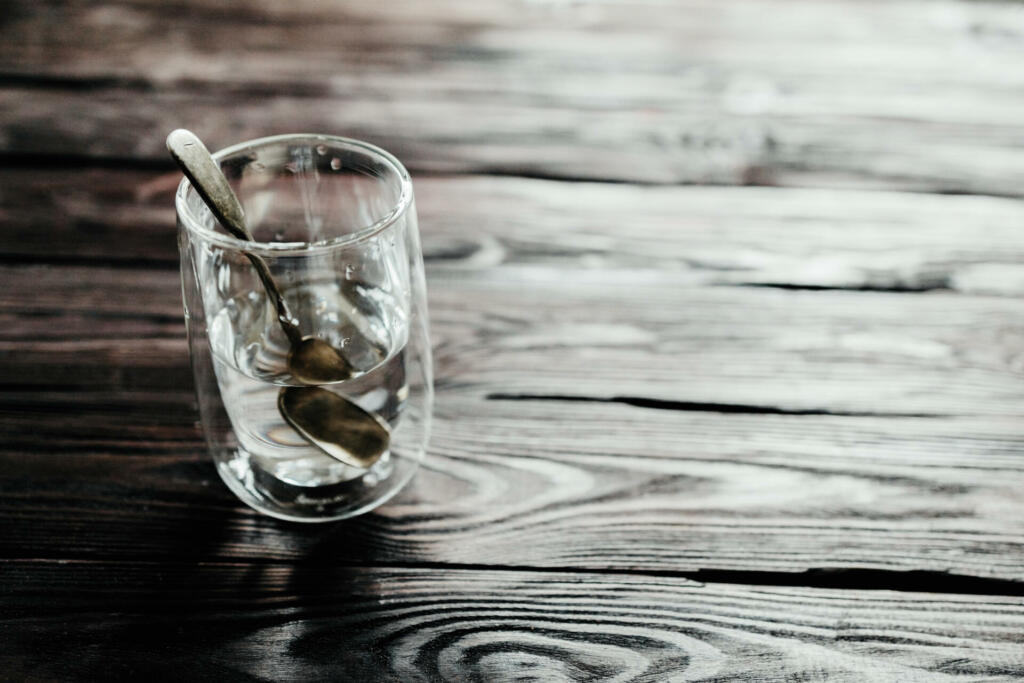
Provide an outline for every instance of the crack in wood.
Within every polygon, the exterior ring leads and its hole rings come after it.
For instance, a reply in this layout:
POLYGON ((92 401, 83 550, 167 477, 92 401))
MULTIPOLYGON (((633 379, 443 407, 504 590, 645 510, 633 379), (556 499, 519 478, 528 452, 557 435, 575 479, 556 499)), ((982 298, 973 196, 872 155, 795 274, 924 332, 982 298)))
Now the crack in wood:
POLYGON ((728 570, 702 569, 692 572, 682 572, 686 577, 701 583, 717 583, 786 586, 833 589, 886 590, 906 592, 950 593, 1001 596, 1024 596, 1024 582, 1002 579, 965 575, 936 570, 894 570, 859 568, 838 568, 820 567, 794 573, 747 570, 728 570))
MULTIPOLYGON (((0 265, 13 266, 36 266, 41 265, 87 267, 97 267, 117 269, 135 269, 153 267, 169 271, 178 269, 178 258, 164 258, 145 255, 133 255, 121 256, 116 254, 99 256, 53 253, 54 254, 32 254, 0 253, 0 265)), ((173 226, 168 226, 168 231, 172 232, 173 226)))
MULTIPOLYGON (((795 572, 777 571, 717 569, 673 570, 520 565, 506 564, 431 562, 335 562, 330 563, 335 568, 395 570, 436 570, 448 572, 493 572, 675 578, 702 584, 724 584, 754 586, 774 586, 845 590, 871 590, 922 593, 983 595, 997 597, 1024 597, 1024 581, 961 574, 940 570, 897 570, 870 568, 814 567, 795 572)), ((15 565, 28 563, 103 564, 110 560, 87 558, 34 556, 0 558, 0 565, 15 565)), ((206 566, 291 566, 296 563, 251 557, 243 559, 205 562, 206 566)), ((132 560, 133 564, 143 566, 158 564, 167 567, 190 564, 168 560, 132 560)))
POLYGON ((85 153, 74 153, 18 152, 0 151, 0 168, 35 169, 46 169, 55 168, 66 170, 99 169, 149 171, 175 171, 176 167, 170 158, 150 157, 134 157, 110 155, 96 155, 85 153))
POLYGON ((848 411, 814 408, 790 408, 749 404, 739 404, 672 400, 625 396, 596 397, 548 394, 517 394, 496 392, 487 394, 485 398, 489 400, 508 401, 539 401, 617 403, 636 407, 687 412, 710 412, 730 414, 752 414, 806 416, 862 417, 883 418, 939 418, 947 416, 934 413, 903 413, 860 411, 848 411))
POLYGON ((433 569, 449 571, 487 571, 559 574, 641 576, 676 578, 703 584, 735 584, 753 586, 773 586, 849 590, 878 590, 943 594, 963 594, 1014 597, 1024 596, 1024 582, 1012 580, 960 574, 939 570, 896 570, 865 568, 813 567, 800 572, 712 569, 680 570, 659 570, 653 569, 633 570, 613 568, 555 567, 520 565, 494 565, 467 563, 387 563, 388 569, 433 569))
POLYGON ((954 291, 951 285, 949 277, 943 277, 927 283, 915 284, 896 283, 888 284, 877 284, 867 283, 859 285, 826 285, 774 282, 750 282, 724 283, 718 286, 731 286, 757 288, 802 291, 840 291, 894 293, 922 293, 935 291, 948 292, 954 291))
POLYGON ((77 76, 50 74, 3 72, 0 76, 0 88, 9 87, 32 89, 57 89, 79 91, 91 91, 107 89, 121 88, 146 92, 154 92, 158 89, 151 80, 141 77, 113 76, 77 76))

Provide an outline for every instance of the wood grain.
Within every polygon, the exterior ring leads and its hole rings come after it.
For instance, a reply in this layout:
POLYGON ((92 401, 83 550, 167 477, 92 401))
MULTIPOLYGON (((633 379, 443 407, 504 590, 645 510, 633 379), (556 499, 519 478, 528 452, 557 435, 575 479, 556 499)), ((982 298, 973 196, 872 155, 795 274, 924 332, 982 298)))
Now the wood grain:
MULTIPOLYGON (((1018 488, 1024 483, 1019 457, 1021 312, 1015 274, 1024 260, 1016 236, 1022 209, 1004 199, 835 190, 638 187, 492 177, 425 177, 416 182, 427 253, 439 391, 438 422, 428 468, 409 492, 379 514, 338 531, 338 561, 437 562, 660 570, 801 571, 816 567, 944 571, 984 577, 1021 579, 1018 488)), ((0 267, 0 380, 8 391, 1 401, 8 515, 19 521, 3 543, 4 557, 300 558, 324 533, 294 530, 243 511, 217 481, 197 435, 180 309, 170 199, 178 174, 93 169, 83 172, 5 171, 2 193, 9 230, 0 239, 13 264, 0 267), (167 545, 166 537, 203 523, 210 538, 167 545)))
POLYGON ((0 310, 15 321, 0 344, 0 380, 9 391, 0 400, 2 509, 10 522, 0 545, 3 557, 200 558, 299 558, 313 546, 329 543, 337 561, 417 562, 659 570, 735 569, 795 572, 817 567, 924 570, 1022 581, 1021 487, 1024 483, 1019 426, 1022 385, 1016 364, 1021 306, 1017 299, 948 293, 913 294, 690 286, 672 270, 575 270, 571 277, 534 265, 466 269, 441 263, 431 271, 431 300, 438 383, 437 423, 428 462, 411 489, 377 514, 330 531, 300 530, 249 514, 219 484, 196 431, 175 271, 130 268, 5 266, 0 310), (48 332, 39 338, 38 319, 47 320, 48 332))
POLYGON ((1024 677, 1024 499, 1024 354, 1024 208, 1007 197, 1021 196, 1024 15, 1010 3, 771 0, 571 3, 441 0, 437 3, 201 0, 10 0, 0 10, 0 515, 0 675, 20 680, 166 679, 271 680, 1016 680, 1024 677), (171 195, 178 180, 161 146, 167 130, 192 126, 214 147, 269 133, 311 129, 367 138, 392 150, 414 170, 427 265, 438 394, 434 434, 425 468, 399 497, 373 514, 328 527, 298 528, 245 509, 219 482, 198 429, 181 314, 171 195))
POLYGON ((6 608, 0 626, 5 645, 0 655, 6 675, 26 680, 156 677, 162 681, 171 667, 177 677, 228 680, 374 680, 441 681, 584 680, 790 681, 794 680, 1011 681, 1024 674, 1018 638, 1024 626, 1024 601, 1011 598, 698 584, 679 579, 612 575, 335 567, 318 563, 292 565, 60 563, 32 561, 0 563, 6 608))
MULTIPOLYGON (((426 260, 435 273, 450 269, 483 271, 498 266, 526 266, 589 271, 590 275, 607 270, 670 270, 688 285, 743 285, 915 292, 937 289, 972 294, 1019 296, 1024 293, 1024 241, 1020 233, 1024 211, 1019 202, 1002 198, 868 191, 787 188, 649 187, 486 176, 422 176, 414 179, 426 260)), ((6 226, 0 237, 0 258, 15 263, 146 265, 174 268, 178 259, 174 230, 173 192, 181 175, 175 172, 94 169, 57 171, 0 169, 0 213, 6 226)))
POLYGON ((365 138, 391 148, 416 171, 475 172, 669 183, 859 186, 1020 195, 1023 84, 1019 65, 1024 22, 1012 4, 913 0, 889 3, 742 0, 738 2, 691 1, 668 11, 662 2, 612 2, 596 4, 447 1, 425 10, 412 0, 367 9, 357 2, 235 3, 119 1, 62 3, 19 0, 6 3, 0 34, 0 151, 24 160, 37 156, 165 161, 162 142, 168 130, 184 125, 195 129, 214 147, 274 132, 317 130, 365 138))
MULTIPOLYGON (((844 291, 793 291, 764 288, 692 286, 689 276, 671 271, 602 270, 558 272, 549 268, 525 266, 482 270, 431 268, 430 297, 438 381, 482 397, 490 394, 594 398, 631 397, 673 401, 771 407, 782 410, 901 416, 1019 416, 1022 393, 1020 348, 1024 345, 1024 302, 1008 297, 844 291)), ((21 334, 17 323, 0 343, 0 353, 16 362, 0 370, 0 382, 26 387, 49 387, 60 381, 96 390, 187 387, 187 358, 181 328, 173 326, 179 312, 178 275, 175 271, 85 267, 3 266, 0 271, 7 286, 0 294, 0 313, 46 317, 51 323, 49 337, 28 345, 36 325, 21 334), (85 312, 112 319, 108 338, 91 338, 85 312), (117 331, 153 330, 145 345, 113 333, 117 331), (131 296, 125 296, 125 282, 131 282, 131 296)))
POLYGON ((0 411, 8 436, 0 452, 5 530, 0 545, 3 558, 64 557, 123 559, 300 559, 314 548, 335 563, 437 563, 692 572, 707 569, 796 572, 817 568, 867 568, 891 571, 923 570, 1020 581, 1024 540, 1020 528, 1021 440, 1015 421, 859 419, 655 411, 613 404, 460 401, 444 393, 428 460, 410 488, 376 514, 327 529, 299 528, 257 516, 239 504, 219 482, 195 428, 188 395, 146 402, 147 396, 86 397, 79 416, 54 425, 53 415, 76 405, 73 398, 10 398, 0 411), (33 437, 50 424, 46 444, 33 437))
POLYGON ((107 262, 159 263, 165 267, 178 263, 177 244, 175 234, 174 194, 181 173, 158 173, 142 171, 98 169, 22 170, 0 169, 0 215, 5 227, 3 240, 0 244, 0 258, 8 261, 32 260, 50 263, 79 263, 100 260, 107 262))

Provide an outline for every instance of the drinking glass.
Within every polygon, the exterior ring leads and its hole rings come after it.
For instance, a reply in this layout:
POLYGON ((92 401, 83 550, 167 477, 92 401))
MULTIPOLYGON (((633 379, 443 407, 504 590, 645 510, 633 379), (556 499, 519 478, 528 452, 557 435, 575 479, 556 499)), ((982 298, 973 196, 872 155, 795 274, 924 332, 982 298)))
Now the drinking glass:
POLYGON ((410 177, 398 159, 375 146, 355 140, 325 135, 286 135, 247 141, 213 154, 239 198, 254 241, 240 240, 223 231, 186 178, 177 189, 176 200, 185 320, 203 432, 220 477, 240 499, 260 512, 286 520, 313 522, 346 518, 375 508, 399 491, 412 477, 424 455, 430 429, 433 392, 423 265, 410 177), (390 433, 389 449, 370 467, 361 469, 334 459, 301 436, 282 418, 277 397, 285 386, 306 386, 288 371, 289 340, 280 327, 273 299, 266 292, 247 253, 264 259, 302 335, 320 338, 341 352, 354 371, 349 379, 320 385, 387 422, 390 433))

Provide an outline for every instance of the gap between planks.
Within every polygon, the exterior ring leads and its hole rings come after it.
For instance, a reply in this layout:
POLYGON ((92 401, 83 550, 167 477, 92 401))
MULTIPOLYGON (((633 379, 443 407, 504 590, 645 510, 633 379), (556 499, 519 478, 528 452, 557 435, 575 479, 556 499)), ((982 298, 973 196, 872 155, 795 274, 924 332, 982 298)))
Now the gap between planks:
MULTIPOLYGON (((404 162, 414 179, 485 178, 502 178, 545 181, 570 184, 617 185, 657 188, 714 188, 729 189, 752 188, 776 188, 782 190, 823 190, 862 192, 883 194, 890 193, 1020 200, 1020 193, 992 189, 974 190, 909 186, 850 188, 811 184, 778 184, 754 174, 740 183, 722 181, 714 179, 682 180, 632 179, 611 177, 576 175, 567 173, 547 172, 528 167, 518 168, 481 164, 463 168, 441 169, 420 166, 411 161, 404 162)), ((149 157, 134 157, 80 153, 18 152, 0 150, 0 170, 73 170, 77 171, 106 170, 152 172, 176 172, 177 168, 172 161, 149 157)), ((916 289, 892 289, 900 292, 944 289, 940 287, 916 289)), ((771 284, 751 283, 747 286, 775 286, 771 284)), ((877 291, 869 288, 857 291, 877 291)))
MULTIPOLYGON (((710 569, 683 571, 648 569, 636 570, 520 565, 494 565, 482 563, 417 562, 331 562, 334 568, 461 572, 528 573, 551 575, 668 578, 680 579, 700 585, 713 584, 806 588, 813 589, 886 591, 943 595, 974 595, 998 597, 1024 597, 1024 582, 928 570, 893 570, 817 567, 798 572, 710 569)), ((34 557, 30 558, 0 558, 0 565, 32 564, 81 565, 129 564, 139 566, 191 565, 217 567, 273 566, 293 567, 304 563, 250 558, 243 561, 176 562, 172 561, 34 557)))
POLYGON ((648 409, 690 412, 706 412, 728 414, 753 414, 799 416, 862 417, 897 418, 939 418, 952 416, 935 413, 909 413, 831 410, 827 409, 804 409, 762 405, 671 400, 634 396, 619 396, 603 397, 572 395, 538 394, 519 394, 496 392, 485 395, 485 400, 508 401, 544 401, 598 403, 615 403, 648 409))

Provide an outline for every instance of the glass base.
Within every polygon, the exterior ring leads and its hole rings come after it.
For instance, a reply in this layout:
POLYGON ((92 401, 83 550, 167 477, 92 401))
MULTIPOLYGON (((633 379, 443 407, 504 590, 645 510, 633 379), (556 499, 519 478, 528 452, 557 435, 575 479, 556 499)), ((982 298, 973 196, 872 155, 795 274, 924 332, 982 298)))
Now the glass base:
POLYGON ((239 448, 224 457, 216 459, 218 473, 227 486, 245 503, 257 511, 282 520, 309 523, 335 521, 365 513, 379 506, 397 494, 411 479, 421 458, 395 457, 389 452, 371 467, 357 476, 335 483, 310 486, 301 486, 279 478, 265 469, 243 449, 239 448))

